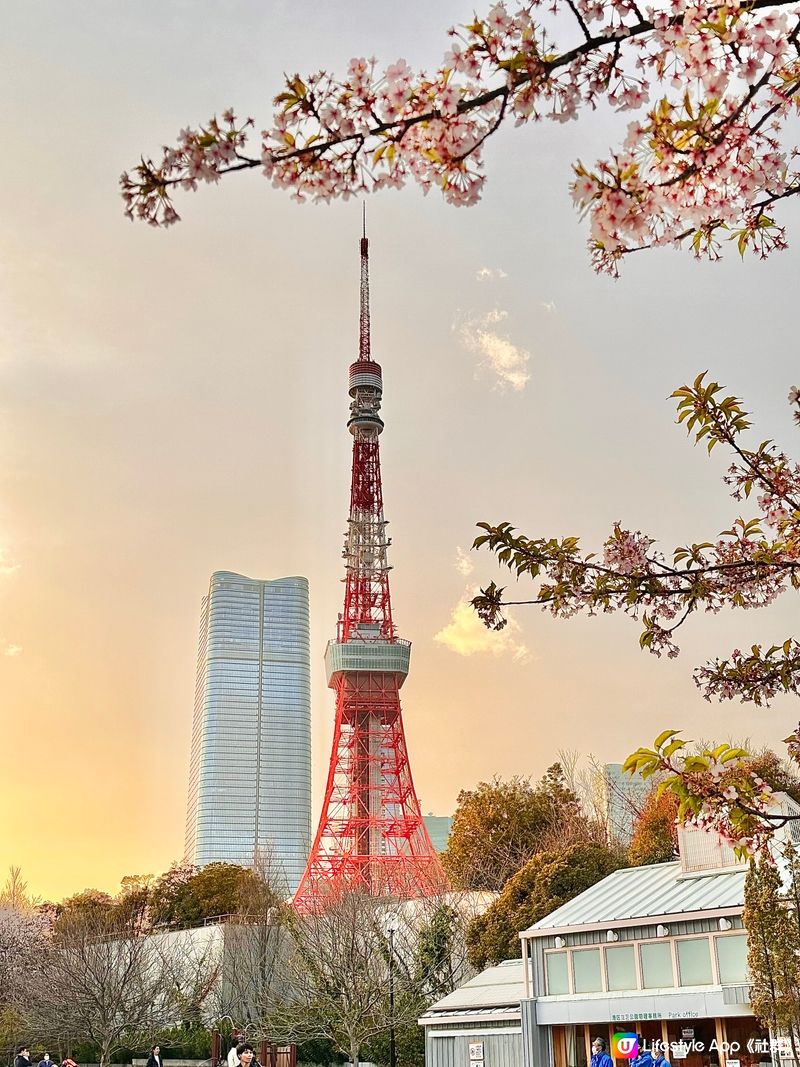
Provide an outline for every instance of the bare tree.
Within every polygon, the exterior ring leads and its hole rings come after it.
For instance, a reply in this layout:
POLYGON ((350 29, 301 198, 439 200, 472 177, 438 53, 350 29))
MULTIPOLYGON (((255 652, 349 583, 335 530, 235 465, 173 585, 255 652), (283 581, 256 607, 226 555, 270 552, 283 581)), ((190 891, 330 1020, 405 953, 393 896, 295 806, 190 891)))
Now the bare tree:
POLYGON ((36 1033, 44 1039, 67 1035, 89 1039, 100 1048, 100 1067, 105 1067, 115 1051, 124 1046, 132 1034, 151 1034, 170 1020, 169 987, 165 986, 163 963, 154 941, 143 929, 140 916, 129 919, 119 914, 89 909, 62 915, 46 956, 38 965, 47 975, 47 983, 38 983, 31 989, 31 1008, 36 1033))
POLYGON ((287 924, 291 909, 288 902, 290 895, 282 868, 270 853, 262 852, 257 856, 252 878, 245 884, 237 912, 226 920, 224 928, 224 953, 220 978, 215 991, 216 1017, 229 1019, 238 1031, 253 1037, 265 1034, 265 1021, 281 997, 281 989, 284 978, 283 968, 287 947, 287 924))
POLYGON ((402 906, 403 923, 401 940, 395 958, 402 967, 407 960, 412 965, 407 977, 425 1006, 453 992, 476 972, 469 962, 466 935, 470 922, 485 910, 496 897, 496 893, 482 892, 455 893, 451 892, 407 902, 402 906))
POLYGON ((398 1028, 417 1019, 422 1002, 412 978, 413 969, 406 957, 404 931, 408 927, 399 904, 351 891, 326 904, 325 909, 292 917, 286 963, 284 993, 267 1020, 274 1036, 294 1040, 327 1039, 357 1067, 362 1047, 371 1039, 386 1033, 392 1023, 398 1028), (390 958, 394 998, 390 998, 390 958))
POLYGON ((0 909, 10 909, 20 912, 28 912, 37 906, 40 902, 39 898, 33 897, 28 893, 28 884, 22 876, 21 868, 12 864, 9 868, 9 872, 5 883, 0 891, 0 909))
POLYGON ((160 1005, 165 1019, 191 1027, 210 1024, 218 1017, 217 998, 222 974, 225 945, 225 928, 217 925, 207 925, 178 931, 150 933, 149 940, 156 965, 160 972, 160 1005))

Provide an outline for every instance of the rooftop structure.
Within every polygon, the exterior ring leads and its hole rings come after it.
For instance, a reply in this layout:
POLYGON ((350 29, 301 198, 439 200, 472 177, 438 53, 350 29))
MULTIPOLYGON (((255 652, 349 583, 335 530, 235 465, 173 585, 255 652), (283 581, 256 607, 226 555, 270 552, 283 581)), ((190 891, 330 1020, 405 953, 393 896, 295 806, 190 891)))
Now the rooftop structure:
POLYGON ((437 816, 430 814, 424 816, 424 822, 436 853, 440 853, 446 850, 453 820, 452 816, 437 816))

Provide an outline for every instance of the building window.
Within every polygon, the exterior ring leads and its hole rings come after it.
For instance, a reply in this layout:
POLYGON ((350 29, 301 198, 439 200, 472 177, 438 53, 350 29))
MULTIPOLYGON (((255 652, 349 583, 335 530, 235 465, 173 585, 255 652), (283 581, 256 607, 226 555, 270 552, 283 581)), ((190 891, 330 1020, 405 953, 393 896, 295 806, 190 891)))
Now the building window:
POLYGON ((568 1025, 563 1028, 565 1060, 565 1067, 587 1067, 587 1049, 585 1033, 585 1027, 581 1025, 568 1025))
POLYGON ((671 948, 668 943, 661 942, 641 943, 640 950, 643 988, 662 988, 674 986, 671 948))
POLYGON ((716 946, 720 980, 721 984, 744 984, 748 981, 747 970, 747 937, 744 933, 716 938, 716 946))
POLYGON ((545 955, 546 964, 547 990, 548 995, 561 995, 569 993, 567 952, 550 952, 545 955))
POLYGON ((606 949, 606 959, 607 989, 612 990, 633 990, 637 988, 635 953, 633 946, 621 946, 606 949))
POLYGON ((709 938, 699 938, 680 940, 676 941, 680 981, 680 986, 689 986, 708 985, 713 983, 709 938))
POLYGON ((598 992, 602 990, 600 949, 590 949, 588 950, 574 951, 572 955, 574 986, 575 993, 598 992))

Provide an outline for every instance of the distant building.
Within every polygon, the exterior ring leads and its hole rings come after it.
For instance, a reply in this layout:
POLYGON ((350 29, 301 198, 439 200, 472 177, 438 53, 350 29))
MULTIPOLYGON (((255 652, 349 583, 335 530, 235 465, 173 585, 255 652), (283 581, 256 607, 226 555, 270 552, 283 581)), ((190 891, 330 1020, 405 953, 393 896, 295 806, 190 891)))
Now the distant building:
POLYGON ((632 776, 625 772, 620 763, 609 763, 602 768, 600 786, 603 813, 605 817, 609 838, 627 846, 630 843, 637 818, 641 811, 651 787, 650 783, 638 776, 632 776))
POLYGON ((453 820, 451 816, 437 816, 430 814, 422 817, 434 848, 438 854, 446 850, 453 820))
POLYGON ((251 866, 261 854, 282 873, 289 891, 294 891, 303 872, 309 848, 311 804, 309 612, 308 581, 301 576, 262 581, 222 570, 212 575, 208 594, 203 601, 200 630, 184 859, 200 867, 216 860, 251 866))

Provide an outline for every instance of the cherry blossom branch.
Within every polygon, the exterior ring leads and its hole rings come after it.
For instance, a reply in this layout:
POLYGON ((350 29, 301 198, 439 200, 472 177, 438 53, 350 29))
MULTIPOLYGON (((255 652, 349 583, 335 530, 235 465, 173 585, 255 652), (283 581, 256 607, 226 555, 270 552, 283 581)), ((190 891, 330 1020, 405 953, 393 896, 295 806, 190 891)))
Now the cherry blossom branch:
MULTIPOLYGON (((800 590, 800 468, 766 440, 754 452, 740 445, 739 438, 750 426, 748 415, 735 396, 722 396, 722 386, 699 375, 691 385, 676 390, 679 424, 684 424, 697 443, 705 442, 709 453, 720 443, 730 448, 736 459, 724 478, 736 500, 747 499, 755 487, 760 516, 747 520, 740 518, 715 541, 676 547, 669 562, 653 548, 655 541, 638 531, 634 533, 616 523, 600 554, 579 555, 579 539, 529 539, 506 522, 495 526, 481 521, 473 548, 488 548, 518 579, 524 575, 540 583, 535 598, 508 600, 504 588, 491 581, 471 602, 488 627, 501 630, 506 624, 504 607, 537 603, 562 619, 576 614, 621 611, 642 621, 640 646, 656 654, 678 655, 675 633, 697 609, 715 613, 724 607, 749 608, 766 606, 789 587, 800 590)), ((767 704, 778 692, 800 693, 800 650, 791 641, 764 651, 754 645, 749 657, 736 650, 729 660, 717 660, 695 671, 695 681, 707 698, 729 699, 737 695, 741 700, 767 704)), ((800 390, 793 388, 788 396, 800 423, 800 390)))
POLYGON ((763 849, 778 827, 800 820, 800 816, 778 809, 772 787, 759 775, 747 751, 724 744, 693 753, 675 730, 665 730, 655 740, 652 748, 640 748, 629 756, 623 768, 646 779, 658 776, 660 792, 671 792, 679 801, 677 822, 714 830, 730 843, 741 859, 763 849))
POLYGON ((776 645, 762 652, 762 645, 753 645, 748 655, 736 648, 729 659, 723 660, 718 659, 694 672, 697 685, 704 689, 707 700, 713 696, 723 700, 737 695, 744 701, 751 701, 758 706, 768 703, 771 698, 780 693, 800 695, 800 642, 790 637, 781 645, 776 645))
POLYGON ((590 217, 592 253, 597 269, 615 274, 622 256, 634 250, 689 241, 694 254, 719 258, 721 234, 727 229, 742 254, 749 249, 762 256, 785 245, 784 229, 764 210, 798 192, 797 149, 786 142, 788 118, 797 111, 799 0, 707 1, 698 8, 683 0, 667 0, 643 13, 633 0, 528 0, 520 4, 495 3, 484 17, 449 33, 453 44, 434 74, 414 73, 402 59, 378 71, 377 60, 353 59, 344 78, 327 73, 287 77, 257 154, 245 151, 253 120, 240 123, 231 110, 202 127, 182 131, 176 148, 165 148, 160 162, 145 158, 120 181, 128 215, 159 227, 179 220, 171 195, 237 171, 260 168, 273 185, 301 199, 329 200, 417 181, 426 192, 435 186, 456 206, 476 203, 485 181, 482 152, 488 139, 512 116, 518 126, 543 117, 565 122, 605 100, 617 111, 639 112, 621 148, 592 169, 576 163, 572 194, 578 209, 590 217), (554 31, 564 32, 563 8, 582 39, 558 46, 554 31))

